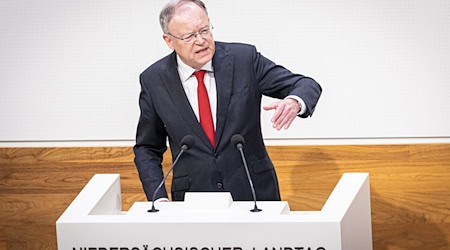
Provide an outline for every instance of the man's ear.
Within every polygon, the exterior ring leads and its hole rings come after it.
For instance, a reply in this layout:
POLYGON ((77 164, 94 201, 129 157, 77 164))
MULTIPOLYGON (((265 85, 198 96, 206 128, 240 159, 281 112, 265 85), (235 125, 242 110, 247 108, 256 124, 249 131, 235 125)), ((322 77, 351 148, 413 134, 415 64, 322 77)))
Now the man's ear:
POLYGON ((166 34, 163 34, 163 38, 167 45, 170 49, 174 50, 174 47, 172 43, 173 42, 170 36, 166 34))

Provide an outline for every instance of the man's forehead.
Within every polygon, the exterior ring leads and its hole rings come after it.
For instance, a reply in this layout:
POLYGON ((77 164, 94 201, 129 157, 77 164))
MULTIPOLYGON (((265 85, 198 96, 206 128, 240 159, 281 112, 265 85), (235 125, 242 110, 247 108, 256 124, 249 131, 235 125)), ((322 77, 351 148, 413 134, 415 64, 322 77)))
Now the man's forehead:
POLYGON ((177 9, 169 23, 169 27, 170 26, 177 29, 195 29, 201 27, 203 27, 209 23, 209 19, 207 15, 204 10, 199 7, 195 5, 195 7, 191 6, 180 7, 180 9, 177 9))
POLYGON ((175 7, 173 15, 173 17, 186 16, 188 17, 193 14, 199 14, 207 16, 204 9, 203 9, 199 6, 193 3, 191 3, 187 2, 189 3, 184 3, 179 5, 175 7))
POLYGON ((175 15, 179 14, 183 12, 192 10, 196 8, 198 8, 198 6, 192 3, 181 3, 176 6, 175 5, 174 14, 175 15))

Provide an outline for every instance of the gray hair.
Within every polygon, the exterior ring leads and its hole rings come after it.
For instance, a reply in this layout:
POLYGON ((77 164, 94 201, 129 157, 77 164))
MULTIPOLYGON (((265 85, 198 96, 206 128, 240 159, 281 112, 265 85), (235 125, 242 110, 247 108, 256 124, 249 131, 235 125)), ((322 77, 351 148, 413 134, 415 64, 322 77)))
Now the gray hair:
POLYGON ((168 25, 171 20, 176 10, 176 9, 188 3, 193 3, 195 4, 204 10, 207 15, 207 10, 205 4, 200 0, 173 0, 166 4, 160 13, 160 17, 159 18, 161 27, 164 33, 169 33, 168 29, 168 25))

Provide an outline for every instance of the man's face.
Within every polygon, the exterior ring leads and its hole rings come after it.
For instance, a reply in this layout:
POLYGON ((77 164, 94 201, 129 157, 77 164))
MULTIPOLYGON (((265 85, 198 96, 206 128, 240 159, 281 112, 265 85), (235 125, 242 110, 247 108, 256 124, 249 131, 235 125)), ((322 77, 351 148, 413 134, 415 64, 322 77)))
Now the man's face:
POLYGON ((204 36, 198 33, 210 28, 209 18, 202 8, 194 4, 185 4, 177 9, 173 17, 168 24, 168 30, 170 34, 164 34, 163 37, 168 46, 176 52, 184 63, 195 69, 199 69, 209 61, 211 60, 214 54, 215 50, 214 40, 210 29, 204 36), (182 38, 188 37, 192 33, 196 33, 192 40, 188 42, 178 39, 175 37, 182 38))

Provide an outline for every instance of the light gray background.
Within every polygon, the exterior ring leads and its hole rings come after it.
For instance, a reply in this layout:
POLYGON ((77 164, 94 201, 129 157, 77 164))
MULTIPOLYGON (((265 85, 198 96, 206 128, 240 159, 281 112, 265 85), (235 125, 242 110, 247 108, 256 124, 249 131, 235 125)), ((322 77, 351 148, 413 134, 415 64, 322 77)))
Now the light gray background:
MULTIPOLYGON (((312 119, 297 119, 289 130, 279 132, 271 128, 270 119, 272 113, 263 112, 263 130, 266 139, 324 144, 334 140, 375 139, 388 142, 391 138, 403 143, 409 139, 433 139, 439 143, 450 139, 450 14, 450 1, 444 0, 383 0, 375 1, 363 0, 273 1, 269 0, 249 1, 237 0, 217 1, 205 1, 214 27, 213 33, 217 41, 254 43, 262 54, 292 71, 314 77, 325 90, 312 119)), ((158 21, 159 11, 166 1, 145 0, 39 0, 1 0, 0 6, 0 145, 26 141, 32 145, 48 142, 75 142, 88 145, 94 142, 133 144, 139 113, 138 102, 139 88, 138 75, 149 65, 170 52, 163 41, 158 21)))

